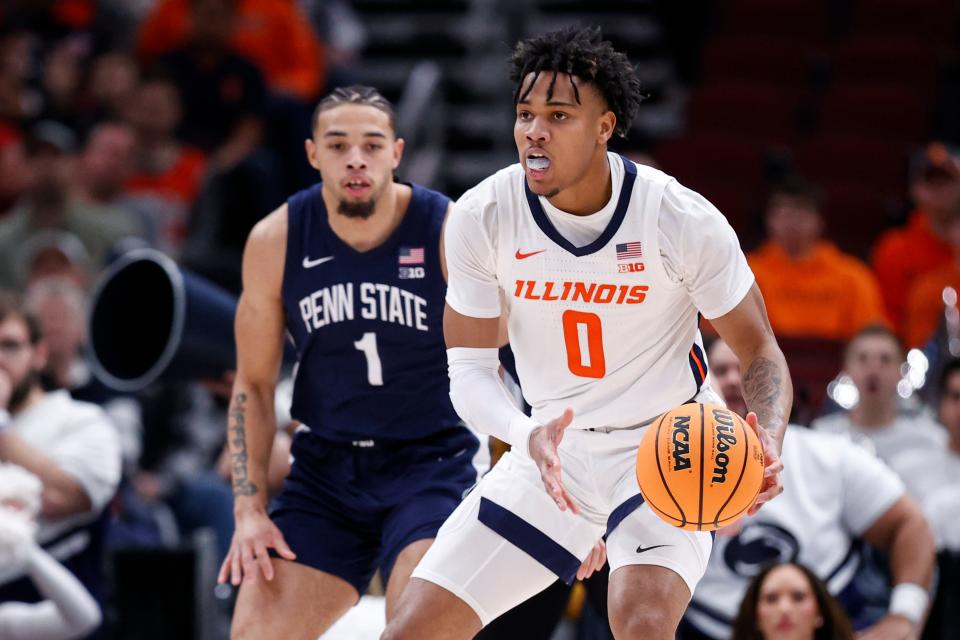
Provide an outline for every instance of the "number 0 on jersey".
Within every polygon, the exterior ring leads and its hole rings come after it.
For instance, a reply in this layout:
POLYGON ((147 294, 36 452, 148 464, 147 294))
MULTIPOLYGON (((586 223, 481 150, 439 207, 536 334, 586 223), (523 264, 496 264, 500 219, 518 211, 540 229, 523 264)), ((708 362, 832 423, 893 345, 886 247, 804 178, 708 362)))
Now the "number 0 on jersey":
POLYGON ((563 312, 562 321, 569 370, 575 375, 582 377, 601 378, 605 376, 605 362, 603 348, 601 319, 597 314, 570 310, 563 312))

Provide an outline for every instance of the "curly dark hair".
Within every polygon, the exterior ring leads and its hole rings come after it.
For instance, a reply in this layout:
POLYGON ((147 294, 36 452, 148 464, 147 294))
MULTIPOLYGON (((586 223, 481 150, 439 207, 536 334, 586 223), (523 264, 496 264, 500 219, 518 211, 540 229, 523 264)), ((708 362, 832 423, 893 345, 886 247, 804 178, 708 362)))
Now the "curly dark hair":
MULTIPOLYGON (((511 66, 510 79, 518 85, 513 98, 515 104, 524 99, 531 90, 541 72, 554 72, 547 94, 550 99, 559 73, 579 78, 596 86, 616 118, 616 134, 625 138, 640 104, 645 97, 633 66, 625 54, 615 50, 609 41, 604 40, 599 27, 570 27, 520 41, 515 48, 510 61, 511 66), (523 80, 529 73, 535 73, 534 80, 524 89, 523 80)), ((576 100, 580 104, 580 96, 576 84, 570 79, 576 100)))

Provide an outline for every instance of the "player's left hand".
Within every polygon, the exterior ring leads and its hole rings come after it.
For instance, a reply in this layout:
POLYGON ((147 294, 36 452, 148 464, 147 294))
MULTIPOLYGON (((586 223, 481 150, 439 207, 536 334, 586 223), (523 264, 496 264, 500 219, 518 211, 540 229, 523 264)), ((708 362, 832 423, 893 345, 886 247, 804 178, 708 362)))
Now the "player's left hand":
POLYGON ((764 459, 764 474, 760 492, 754 503, 748 511, 748 515, 754 515, 762 505, 771 500, 784 491, 780 475, 783 469, 777 445, 773 437, 759 424, 757 416, 754 412, 749 412, 746 417, 746 422, 757 434, 763 447, 764 459))
POLYGON ((588 556, 583 562, 577 572, 576 577, 579 580, 583 580, 589 577, 594 573, 602 568, 606 562, 606 549, 604 540, 601 538, 593 548, 588 556))
POLYGON ((888 614, 877 622, 877 623, 857 634, 857 640, 916 640, 919 636, 919 631, 914 623, 902 615, 888 614))

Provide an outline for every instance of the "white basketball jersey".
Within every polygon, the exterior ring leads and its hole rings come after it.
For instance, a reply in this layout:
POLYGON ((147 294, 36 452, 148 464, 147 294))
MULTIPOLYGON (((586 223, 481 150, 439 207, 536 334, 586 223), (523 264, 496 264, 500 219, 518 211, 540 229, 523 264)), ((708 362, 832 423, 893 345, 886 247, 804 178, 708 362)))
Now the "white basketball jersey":
POLYGON ((597 239, 578 247, 556 229, 540 198, 528 190, 522 167, 514 164, 489 178, 460 198, 447 223, 446 246, 449 280, 447 303, 464 315, 489 318, 500 315, 498 288, 503 291, 509 316, 509 336, 523 393, 537 421, 548 421, 570 407, 574 410, 573 428, 634 426, 692 399, 704 382, 707 367, 698 326, 698 308, 708 319, 724 314, 741 301, 754 281, 734 234, 722 215, 701 197, 677 184, 669 175, 609 153, 610 164, 623 163, 613 172, 612 217, 597 239))
POLYGON ((856 539, 895 503, 905 492, 902 482, 880 459, 845 437, 815 431, 799 426, 791 426, 787 429, 782 455, 784 492, 763 506, 755 516, 744 518, 743 527, 735 537, 717 535, 706 573, 697 587, 685 616, 688 621, 709 637, 720 639, 727 638, 749 581, 768 563, 775 561, 795 561, 805 565, 826 582, 831 594, 840 594, 851 582, 860 564, 856 539))

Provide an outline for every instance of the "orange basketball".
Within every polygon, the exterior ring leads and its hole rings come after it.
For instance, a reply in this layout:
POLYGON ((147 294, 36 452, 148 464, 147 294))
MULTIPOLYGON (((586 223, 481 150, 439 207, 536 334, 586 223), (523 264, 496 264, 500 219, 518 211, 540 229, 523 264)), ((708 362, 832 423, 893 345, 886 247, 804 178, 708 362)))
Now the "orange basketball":
POLYGON ((687 530, 708 531, 730 524, 743 515, 753 503, 761 488, 764 465, 762 446, 757 435, 740 416, 720 405, 691 403, 681 406, 665 414, 648 428, 638 449, 636 473, 642 495, 653 511, 670 524, 687 530))

